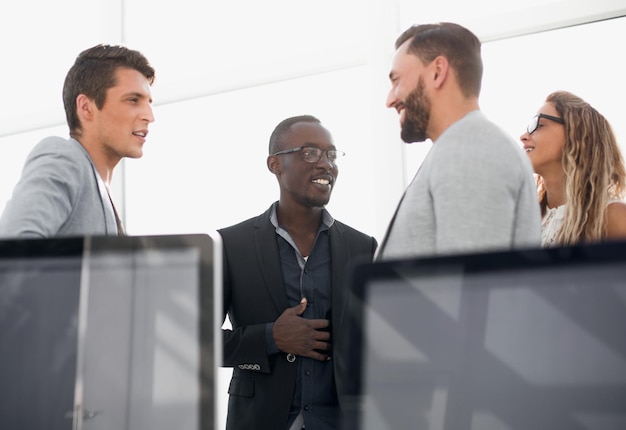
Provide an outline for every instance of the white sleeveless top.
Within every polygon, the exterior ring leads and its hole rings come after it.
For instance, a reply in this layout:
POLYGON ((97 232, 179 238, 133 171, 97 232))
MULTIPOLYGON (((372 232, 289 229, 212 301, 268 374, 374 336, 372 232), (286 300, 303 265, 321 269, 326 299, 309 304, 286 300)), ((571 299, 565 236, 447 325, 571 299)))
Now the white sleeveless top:
MULTIPOLYGON (((542 247, 550 247, 559 246, 556 242, 556 236, 558 232, 563 224, 565 213, 565 204, 554 208, 546 208, 546 212, 542 219, 541 226, 542 233, 541 240, 542 247)), ((616 202, 621 202, 624 200, 616 199, 611 199, 608 203, 609 205, 616 202)))
POLYGON ((542 233, 541 236, 541 243, 542 247, 553 247, 558 245, 555 241, 558 232, 563 224, 565 212, 565 204, 554 208, 546 208, 546 212, 542 219, 541 226, 542 233))

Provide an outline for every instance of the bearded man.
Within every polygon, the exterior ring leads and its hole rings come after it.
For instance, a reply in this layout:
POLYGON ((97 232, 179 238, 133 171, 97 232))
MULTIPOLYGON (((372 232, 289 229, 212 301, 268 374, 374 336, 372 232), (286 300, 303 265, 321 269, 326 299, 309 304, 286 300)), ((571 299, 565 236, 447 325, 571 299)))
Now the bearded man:
POLYGON ((480 41, 471 31, 455 23, 437 23, 409 27, 397 40, 390 74, 391 88, 386 103, 389 108, 395 108, 400 116, 401 138, 405 143, 432 141, 432 147, 412 181, 405 191, 376 256, 376 261, 456 253, 476 252, 540 246, 540 220, 532 168, 526 155, 518 144, 498 126, 488 120, 480 110, 478 101, 483 71, 480 41))

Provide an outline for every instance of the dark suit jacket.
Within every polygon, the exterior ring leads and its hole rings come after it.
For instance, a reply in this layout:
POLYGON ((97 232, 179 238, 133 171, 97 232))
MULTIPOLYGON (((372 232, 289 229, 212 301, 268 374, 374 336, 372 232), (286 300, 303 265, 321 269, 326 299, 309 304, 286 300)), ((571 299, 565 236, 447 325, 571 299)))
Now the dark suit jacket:
MULTIPOLYGON (((233 368, 233 374, 229 389, 229 399, 227 425, 228 430, 272 429, 285 430, 293 396, 299 357, 292 363, 288 362, 284 352, 268 356, 266 352, 265 325, 277 320, 284 310, 290 307, 284 285, 275 230, 270 220, 271 207, 264 214, 219 231, 223 239, 224 253, 224 314, 228 313, 233 329, 223 331, 224 366, 233 368)), ((333 342, 340 338, 344 322, 344 313, 347 305, 349 268, 354 262, 371 262, 377 244, 375 239, 335 220, 329 231, 331 254, 332 297, 331 312, 333 342)), ((337 391, 341 393, 343 359, 333 350, 333 362, 337 391)))

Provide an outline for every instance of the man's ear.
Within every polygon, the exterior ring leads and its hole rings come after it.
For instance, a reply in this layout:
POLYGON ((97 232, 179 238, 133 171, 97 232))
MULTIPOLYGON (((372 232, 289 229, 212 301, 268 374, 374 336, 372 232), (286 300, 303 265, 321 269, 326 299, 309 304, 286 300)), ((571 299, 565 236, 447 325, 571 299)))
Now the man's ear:
POLYGON ((79 118, 88 120, 92 117, 96 108, 95 103, 84 94, 79 94, 76 99, 76 108, 77 114, 79 118))
POLYGON ((278 160, 279 159, 275 156, 269 155, 271 156, 268 156, 266 161, 268 169, 274 174, 276 174, 280 173, 280 168, 278 160))
POLYGON ((440 55, 433 60, 431 64, 433 75, 433 82, 434 86, 438 89, 444 84, 447 79, 447 76, 450 70, 450 66, 448 61, 446 57, 440 55))

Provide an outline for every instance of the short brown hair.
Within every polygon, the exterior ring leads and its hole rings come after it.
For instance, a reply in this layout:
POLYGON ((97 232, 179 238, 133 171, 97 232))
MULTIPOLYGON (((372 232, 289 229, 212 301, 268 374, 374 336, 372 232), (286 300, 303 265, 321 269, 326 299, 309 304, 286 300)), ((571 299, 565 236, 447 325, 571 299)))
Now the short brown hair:
POLYGON ((83 94, 95 101, 97 107, 101 110, 106 98, 106 91, 115 85, 115 74, 118 68, 125 68, 136 70, 146 77, 151 86, 155 78, 155 71, 148 61, 140 52, 122 46, 101 44, 85 50, 79 54, 66 76, 63 89, 63 101, 65 109, 67 122, 72 136, 80 134, 81 126, 76 110, 76 99, 78 95, 83 94))
POLYGON ((411 40, 407 51, 416 56, 427 65, 440 55, 446 58, 455 72, 461 90, 466 97, 478 97, 480 93, 483 70, 481 54, 481 42, 471 31, 455 23, 437 23, 412 26, 403 32, 395 42, 396 50, 407 41, 411 40))

